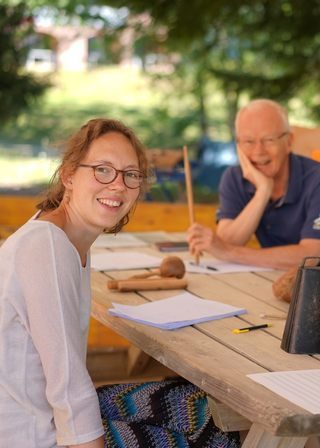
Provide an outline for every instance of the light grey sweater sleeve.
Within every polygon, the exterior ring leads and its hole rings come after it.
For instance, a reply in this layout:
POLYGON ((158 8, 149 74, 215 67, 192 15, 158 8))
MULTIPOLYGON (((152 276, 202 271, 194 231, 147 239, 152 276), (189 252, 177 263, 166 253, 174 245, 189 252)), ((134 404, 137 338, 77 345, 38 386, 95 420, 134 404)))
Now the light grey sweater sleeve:
POLYGON ((90 309, 90 267, 82 268, 78 254, 62 230, 48 223, 41 222, 34 237, 28 239, 16 254, 16 272, 25 301, 27 321, 26 325, 29 331, 34 345, 40 357, 46 381, 46 398, 52 407, 58 445, 69 445, 83 443, 96 439, 103 434, 103 430, 96 391, 86 368, 86 354, 87 332, 90 309))

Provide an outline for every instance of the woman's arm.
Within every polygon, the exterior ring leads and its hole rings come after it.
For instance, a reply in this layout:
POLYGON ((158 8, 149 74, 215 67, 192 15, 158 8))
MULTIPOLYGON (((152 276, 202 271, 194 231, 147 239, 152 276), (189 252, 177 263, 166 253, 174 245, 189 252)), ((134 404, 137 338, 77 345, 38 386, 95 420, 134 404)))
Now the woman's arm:
POLYGON ((104 448, 104 441, 103 437, 101 437, 97 439, 90 442, 84 443, 85 444, 80 444, 69 446, 69 448, 104 448))

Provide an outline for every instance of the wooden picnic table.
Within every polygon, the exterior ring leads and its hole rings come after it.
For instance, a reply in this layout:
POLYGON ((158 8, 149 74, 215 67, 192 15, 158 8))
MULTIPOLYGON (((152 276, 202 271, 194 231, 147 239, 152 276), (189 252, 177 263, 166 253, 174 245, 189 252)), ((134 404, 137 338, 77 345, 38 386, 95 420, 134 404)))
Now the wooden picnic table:
MULTIPOLYGON (((248 314, 204 323, 175 330, 164 330, 109 315, 108 310, 114 302, 133 305, 161 299, 171 296, 180 291, 143 291, 122 293, 108 290, 107 282, 110 278, 117 279, 126 278, 132 275, 132 271, 114 271, 102 272, 92 271, 92 289, 93 293, 92 316, 127 339, 136 346, 135 361, 143 365, 147 355, 152 357, 175 372, 198 386, 208 394, 210 407, 216 424, 225 431, 248 431, 242 446, 246 448, 302 448, 309 437, 320 433, 320 414, 313 414, 272 392, 248 378, 246 374, 265 372, 312 369, 320 369, 320 356, 296 355, 285 353, 280 347, 288 304, 273 297, 271 284, 273 280, 282 273, 278 271, 233 273, 214 275, 187 273, 188 291, 206 299, 216 299, 235 306, 246 308, 248 314), (257 325, 269 321, 260 317, 261 313, 283 316, 285 319, 273 320, 270 328, 242 334, 234 334, 231 329, 253 325, 257 325)), ((159 234, 146 233, 137 235, 149 242, 148 247, 125 249, 158 256, 167 256, 156 249, 153 242, 159 239, 159 234)), ((183 234, 170 233, 161 236, 169 240, 183 239, 183 234)), ((190 260, 188 252, 174 254, 190 260)))

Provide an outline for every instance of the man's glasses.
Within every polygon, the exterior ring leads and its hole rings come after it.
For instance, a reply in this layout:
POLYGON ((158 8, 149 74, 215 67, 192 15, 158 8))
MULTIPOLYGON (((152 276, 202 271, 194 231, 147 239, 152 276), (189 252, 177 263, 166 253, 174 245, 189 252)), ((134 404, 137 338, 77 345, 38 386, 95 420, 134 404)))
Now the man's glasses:
POLYGON ((97 165, 79 164, 79 167, 85 167, 92 168, 94 172, 94 176, 96 180, 100 183, 105 184, 109 184, 113 182, 117 178, 120 172, 122 175, 123 181, 126 187, 133 189, 139 188, 143 181, 145 177, 139 170, 118 170, 111 166, 107 165, 97 165))
POLYGON ((265 148, 271 148, 282 138, 290 132, 286 131, 276 137, 264 137, 258 140, 248 139, 237 139, 237 143, 242 149, 246 150, 250 150, 254 148, 257 144, 257 142, 261 142, 259 143, 265 148))

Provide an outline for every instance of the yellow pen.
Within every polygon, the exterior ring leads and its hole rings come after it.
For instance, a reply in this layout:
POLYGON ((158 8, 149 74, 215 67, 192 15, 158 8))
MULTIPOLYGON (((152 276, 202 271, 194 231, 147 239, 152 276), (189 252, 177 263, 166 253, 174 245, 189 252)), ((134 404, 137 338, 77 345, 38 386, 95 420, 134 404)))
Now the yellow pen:
POLYGON ((246 327, 238 329, 233 329, 232 332, 236 334, 242 333, 249 332, 254 330, 267 328, 272 326, 272 324, 263 324, 254 326, 248 327, 246 327))

